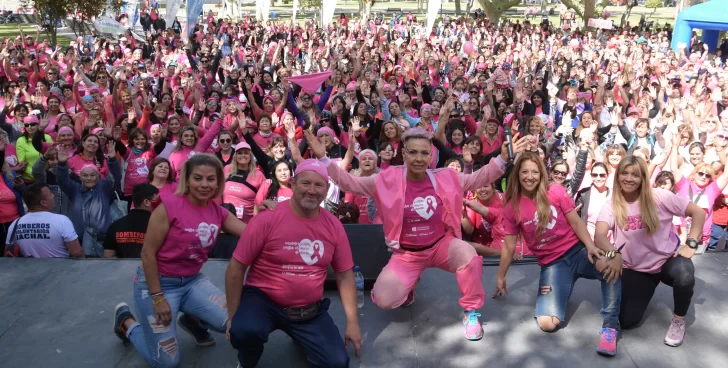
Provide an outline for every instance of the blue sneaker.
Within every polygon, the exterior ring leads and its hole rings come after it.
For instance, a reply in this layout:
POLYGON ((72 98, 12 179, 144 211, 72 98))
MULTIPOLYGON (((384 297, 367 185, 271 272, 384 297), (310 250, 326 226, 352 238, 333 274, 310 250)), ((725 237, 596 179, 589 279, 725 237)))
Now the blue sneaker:
POLYGON ((483 330, 482 325, 479 318, 482 315, 473 310, 468 311, 464 314, 463 323, 465 327, 465 336, 468 340, 475 341, 482 339, 483 335, 483 330))
POLYGON ((113 330, 115 334, 125 345, 129 345, 130 341, 126 335, 126 331, 123 326, 124 322, 128 319, 134 319, 134 317, 130 310, 129 306, 125 303, 121 302, 115 306, 114 315, 114 323, 113 330))

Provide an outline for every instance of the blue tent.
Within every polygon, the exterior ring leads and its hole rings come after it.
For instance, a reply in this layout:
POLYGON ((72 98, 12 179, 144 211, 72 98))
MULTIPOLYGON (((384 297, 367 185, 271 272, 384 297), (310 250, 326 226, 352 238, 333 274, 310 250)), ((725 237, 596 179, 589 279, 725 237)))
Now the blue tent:
POLYGON ((711 52, 715 51, 718 45, 720 32, 728 29, 728 0, 713 0, 708 2, 692 6, 684 10, 679 13, 675 25, 671 45, 672 49, 677 52, 680 46, 686 47, 690 45, 693 28, 702 29, 702 41, 708 45, 711 52))

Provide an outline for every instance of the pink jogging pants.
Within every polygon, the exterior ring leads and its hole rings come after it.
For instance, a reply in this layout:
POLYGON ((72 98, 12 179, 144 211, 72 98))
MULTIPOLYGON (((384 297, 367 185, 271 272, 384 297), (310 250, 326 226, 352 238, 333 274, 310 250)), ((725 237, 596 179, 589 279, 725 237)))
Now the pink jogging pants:
POLYGON ((384 268, 377 279, 371 293, 372 301, 379 307, 383 309, 390 309, 397 308, 405 302, 408 294, 415 286, 418 279, 426 268, 436 267, 455 274, 462 297, 459 299, 459 303, 465 311, 478 309, 484 304, 485 292, 482 283, 482 257, 478 255, 471 245, 449 234, 444 237, 432 248, 418 252, 412 252, 399 249, 393 249, 394 252, 389 262, 384 268))

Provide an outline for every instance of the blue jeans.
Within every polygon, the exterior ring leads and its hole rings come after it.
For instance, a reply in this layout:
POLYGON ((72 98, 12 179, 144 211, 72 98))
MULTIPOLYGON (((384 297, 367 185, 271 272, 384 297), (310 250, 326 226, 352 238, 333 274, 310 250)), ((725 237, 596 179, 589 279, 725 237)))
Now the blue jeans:
POLYGON ((714 223, 711 226, 711 230, 709 242, 707 249, 708 251, 712 251, 716 250, 717 244, 724 234, 725 235, 728 230, 728 226, 724 225, 718 225, 714 223))
POLYGON ((176 318, 179 311, 199 319, 204 328, 213 330, 224 334, 227 326, 227 307, 225 294, 212 284, 208 278, 201 273, 190 277, 170 277, 160 276, 160 283, 164 296, 170 307, 173 318, 168 326, 156 323, 156 316, 143 269, 138 267, 134 288, 134 298, 138 320, 128 329, 127 336, 148 364, 154 367, 177 367, 179 363, 178 345, 176 335, 176 318))
POLYGON ((243 368, 256 366, 263 352, 264 345, 273 331, 280 329, 290 336, 294 341, 302 346, 312 367, 344 368, 349 366, 349 357, 345 348, 343 339, 328 312, 330 302, 328 298, 323 299, 319 313, 313 319, 301 322, 291 321, 275 303, 259 289, 251 286, 244 286, 239 307, 232 320, 230 332, 230 340, 233 347, 238 350, 238 358, 243 368))
POLYGON ((587 250, 580 241, 559 258, 541 268, 539 287, 536 304, 536 317, 545 316, 557 317, 561 321, 565 321, 566 308, 575 283, 578 278, 595 279, 601 281, 602 299, 602 307, 600 311, 604 321, 601 327, 620 329, 619 317, 621 298, 621 278, 614 284, 607 283, 603 276, 588 259, 587 250))

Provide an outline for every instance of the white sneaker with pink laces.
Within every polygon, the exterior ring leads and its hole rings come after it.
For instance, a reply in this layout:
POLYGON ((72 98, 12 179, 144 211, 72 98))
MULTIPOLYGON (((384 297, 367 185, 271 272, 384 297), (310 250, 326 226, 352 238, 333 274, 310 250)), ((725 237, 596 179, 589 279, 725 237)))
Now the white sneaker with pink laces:
POLYGON ((686 327, 685 323, 684 318, 680 318, 673 316, 671 323, 664 341, 665 344, 669 346, 676 347, 682 345, 684 339, 686 327))

